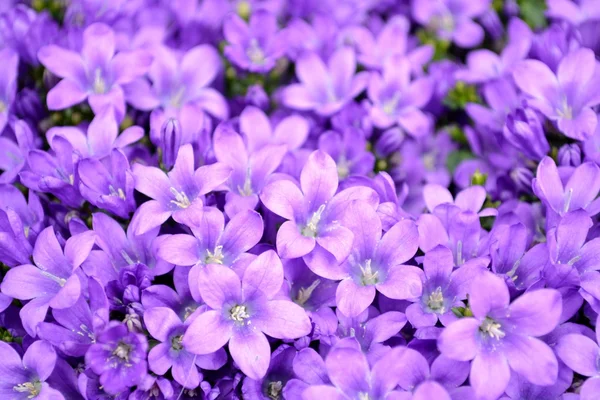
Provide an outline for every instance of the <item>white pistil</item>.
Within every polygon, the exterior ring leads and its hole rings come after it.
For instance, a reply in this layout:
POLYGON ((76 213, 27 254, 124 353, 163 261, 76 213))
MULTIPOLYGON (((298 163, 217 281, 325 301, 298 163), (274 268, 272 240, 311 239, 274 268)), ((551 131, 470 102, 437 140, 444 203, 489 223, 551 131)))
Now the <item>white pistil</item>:
POLYGON ((243 187, 238 186, 238 192, 243 196, 248 197, 246 196, 251 196, 253 193, 251 177, 251 170, 249 166, 246 171, 246 173, 243 187))
POLYGON ((565 195, 564 209, 562 210, 566 213, 568 211, 572 197, 573 193, 573 188, 570 188, 566 194, 565 195))
POLYGON ((457 243, 456 248, 457 255, 456 256, 456 262, 459 266, 463 264, 464 262, 462 251, 463 244, 461 240, 460 239, 457 243))
POLYGON ((444 303, 444 299, 441 287, 437 287, 435 291, 430 294, 427 303, 428 308, 436 313, 442 314, 446 311, 444 303))
POLYGON ((316 289, 321 282, 321 280, 317 279, 309 286, 305 288, 300 288, 297 295, 296 302, 296 303, 300 305, 304 305, 310 298, 315 289, 316 289))
POLYGON ((40 394, 42 387, 41 383, 38 381, 35 381, 31 382, 27 382, 17 385, 13 387, 13 390, 20 393, 29 393, 28 399, 32 399, 36 397, 40 394))
POLYGON ((362 274, 361 281, 362 285, 365 286, 373 285, 378 283, 379 277, 379 271, 373 271, 371 264, 371 259, 367 259, 364 263, 364 265, 359 265, 362 274))
POLYGON ((236 305, 230 309, 230 318, 235 321, 240 322, 245 322, 243 321, 251 316, 247 313, 247 311, 246 306, 240 305, 236 305))
POLYGON ((486 317, 480 326, 479 329, 481 332, 497 340, 504 338, 506 334, 501 328, 502 328, 501 324, 488 317, 486 317))
POLYGON ((223 252, 222 254, 223 246, 221 245, 215 247, 214 252, 212 252, 208 249, 206 250, 207 254, 205 261, 206 264, 223 264, 224 256, 223 252))
POLYGON ((277 381, 273 382, 269 382, 267 392, 269 399, 274 400, 278 400, 281 398, 281 394, 283 386, 282 382, 280 381, 277 381))
POLYGON ((95 70, 94 76, 93 89, 96 94, 104 94, 106 91, 106 83, 103 77, 102 76, 102 72, 99 68, 95 70))
POLYGON ((51 273, 44 270, 40 270, 41 275, 42 275, 54 281, 60 285, 63 288, 66 283, 66 279, 62 278, 59 277, 51 273))
POLYGON ((338 177, 341 179, 345 179, 350 173, 350 164, 348 160, 343 156, 341 156, 337 163, 337 167, 338 177))
POLYGON ((359 394, 358 392, 358 400, 369 400, 371 399, 369 393, 364 392, 360 392, 359 394))
POLYGON ((120 342, 112 353, 114 356, 126 362, 129 362, 129 356, 131 352, 132 348, 128 345, 122 342, 120 342))
POLYGON ((306 237, 310 237, 315 238, 317 235, 318 225, 322 216, 322 214, 325 208, 324 204, 319 207, 317 211, 313 213, 311 217, 305 227, 301 229, 301 234, 306 237))
POLYGON ((174 204, 180 208, 185 208, 190 207, 191 203, 185 192, 182 191, 180 192, 175 189, 176 188, 170 187, 170 192, 175 196, 175 200, 171 200, 170 202, 174 204))
POLYGON ((560 107, 556 109, 556 112, 559 117, 564 118, 570 120, 573 118, 573 112, 572 108, 568 103, 566 97, 563 97, 560 107))
POLYGON ((123 190, 120 188, 115 189, 112 185, 109 185, 109 187, 110 195, 113 196, 121 198, 123 200, 127 199, 126 198, 126 197, 123 190))
POLYGON ((174 108, 178 109, 182 107, 185 93, 185 87, 181 87, 175 94, 171 96, 170 101, 170 105, 174 108))
POLYGON ((257 40, 255 39, 251 39, 249 46, 246 52, 246 54, 252 63, 256 65, 263 65, 265 62, 265 54, 261 48, 257 40))

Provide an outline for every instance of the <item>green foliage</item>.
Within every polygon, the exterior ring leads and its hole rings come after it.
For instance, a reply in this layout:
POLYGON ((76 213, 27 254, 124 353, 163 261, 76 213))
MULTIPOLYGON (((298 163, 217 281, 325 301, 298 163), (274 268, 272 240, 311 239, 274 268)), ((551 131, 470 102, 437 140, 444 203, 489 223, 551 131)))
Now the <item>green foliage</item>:
POLYGON ((520 17, 533 29, 537 29, 545 27, 547 25, 547 21, 545 17, 545 12, 547 8, 546 1, 544 0, 517 0, 520 10, 520 17))
POLYGON ((433 60, 441 60, 447 58, 448 54, 447 54, 450 46, 450 42, 436 37, 434 32, 425 29, 421 29, 416 32, 416 36, 423 45, 431 45, 434 49, 434 53, 433 60))
POLYGON ((457 81, 455 85, 447 94, 442 103, 452 110, 459 110, 464 109, 465 105, 469 103, 482 103, 481 99, 477 92, 476 86, 472 85, 469 85, 461 81, 457 81))
POLYGON ((472 159, 475 157, 470 151, 462 150, 458 150, 450 153, 447 158, 446 162, 446 166, 451 174, 453 174, 456 168, 463 160, 472 159))

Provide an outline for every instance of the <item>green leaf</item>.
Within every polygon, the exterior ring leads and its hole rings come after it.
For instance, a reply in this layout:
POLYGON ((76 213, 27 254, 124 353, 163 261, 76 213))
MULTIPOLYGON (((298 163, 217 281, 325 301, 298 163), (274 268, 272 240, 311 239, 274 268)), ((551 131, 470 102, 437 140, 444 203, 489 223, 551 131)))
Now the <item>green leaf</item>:
POLYGON ((547 26, 547 21, 545 17, 545 12, 547 8, 546 1, 544 0, 517 0, 517 4, 519 5, 521 18, 533 29, 537 29, 547 26))

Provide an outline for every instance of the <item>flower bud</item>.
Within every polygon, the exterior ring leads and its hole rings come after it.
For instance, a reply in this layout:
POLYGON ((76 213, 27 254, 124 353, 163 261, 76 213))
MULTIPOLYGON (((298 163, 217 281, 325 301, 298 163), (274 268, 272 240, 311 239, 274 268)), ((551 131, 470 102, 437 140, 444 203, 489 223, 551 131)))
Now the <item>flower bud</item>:
POLYGON ((257 107, 264 111, 268 110, 269 104, 269 98, 267 94, 261 85, 255 84, 248 87, 245 98, 245 103, 248 105, 252 105, 257 107))
POLYGON ((182 129, 179 121, 175 118, 170 118, 166 120, 161 129, 160 145, 159 145, 162 155, 162 163, 165 168, 169 169, 173 166, 177 156, 177 153, 181 145, 182 137, 182 129))
POLYGON ((576 144, 566 144, 561 147, 558 152, 558 162, 560 166, 569 166, 576 167, 581 164, 581 151, 580 147, 576 144))
POLYGON ((508 114, 504 128, 504 136, 508 142, 524 153, 529 158, 533 160, 541 160, 547 154, 550 149, 543 130, 542 122, 534 110, 527 108, 519 108, 508 114))

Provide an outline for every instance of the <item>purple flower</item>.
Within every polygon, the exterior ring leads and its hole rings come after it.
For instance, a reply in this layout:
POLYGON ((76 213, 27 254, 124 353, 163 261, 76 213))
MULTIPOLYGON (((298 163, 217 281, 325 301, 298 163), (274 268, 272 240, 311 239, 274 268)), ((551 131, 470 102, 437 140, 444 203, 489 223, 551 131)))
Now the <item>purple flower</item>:
POLYGON ((179 121, 175 118, 170 118, 165 122, 161 128, 161 135, 159 147, 160 147, 162 158, 162 162, 165 168, 170 169, 172 168, 176 160, 178 151, 181 146, 182 136, 182 129, 179 121))
POLYGON ((511 74, 512 70, 516 64, 526 58, 529 52, 533 38, 533 33, 526 23, 517 18, 513 18, 509 23, 508 28, 508 33, 509 41, 500 55, 486 49, 471 51, 467 56, 467 66, 465 70, 460 70, 456 72, 456 79, 470 83, 484 83, 503 78, 511 74))
POLYGON ((360 130, 353 128, 344 129, 343 134, 333 131, 329 131, 322 133, 319 137, 318 148, 332 157, 336 163, 340 181, 345 179, 351 175, 369 175, 373 169, 375 162, 375 157, 371 152, 367 151, 367 142, 360 130))
POLYGON ((56 127, 52 128, 47 132, 46 136, 49 143, 53 142, 54 137, 59 136, 67 140, 72 146, 74 150, 83 158, 101 158, 110 154, 113 149, 124 149, 144 137, 144 132, 142 128, 138 126, 133 126, 128 128, 119 134, 119 124, 116 118, 114 109, 110 106, 107 106, 102 109, 96 111, 96 115, 88 127, 86 134, 82 130, 76 127, 56 127))
POLYGON ((423 277, 423 291, 419 300, 406 308, 406 315, 410 323, 417 328, 433 326, 440 320, 446 326, 457 320, 451 308, 464 306, 463 302, 470 290, 471 281, 477 277, 482 271, 486 271, 490 259, 483 257, 470 260, 457 269, 453 271, 454 263, 452 252, 447 248, 442 246, 438 246, 426 253, 423 264, 424 273, 423 277))
POLYGON ((283 390, 284 398, 301 398, 304 390, 312 385, 326 385, 330 383, 325 363, 319 354, 311 348, 304 348, 295 355, 292 366, 295 377, 289 380, 283 390))
POLYGON ((152 55, 142 50, 115 53, 115 32, 108 26, 101 23, 96 23, 87 27, 83 34, 83 46, 80 54, 54 45, 43 47, 38 53, 39 60, 49 71, 64 79, 48 92, 47 102, 50 110, 60 110, 70 107, 87 99, 93 111, 98 114, 107 105, 114 107, 118 120, 122 119, 125 113, 125 97, 122 86, 133 81, 146 73, 152 61, 152 55))
POLYGON ((375 38, 372 32, 365 27, 351 26, 349 34, 352 38, 357 49, 358 57, 359 62, 369 68, 378 70, 382 69, 388 60, 397 56, 401 56, 405 57, 410 61, 410 65, 414 72, 418 72, 422 66, 429 62, 433 55, 433 48, 429 45, 413 48, 410 47, 409 36, 410 24, 406 17, 400 15, 396 15, 389 19, 388 21, 375 38))
POLYGON ((375 207, 377 194, 371 189, 363 187, 349 188, 335 195, 338 185, 338 173, 336 165, 329 155, 319 150, 310 155, 301 173, 300 180, 301 190, 290 180, 281 180, 273 182, 263 189, 260 199, 269 210, 287 220, 277 231, 277 253, 283 258, 294 258, 303 257, 308 266, 318 275, 330 279, 343 279, 347 274, 339 267, 339 263, 345 260, 351 250, 353 235, 349 229, 340 224, 341 213, 350 200, 362 199, 375 207))
POLYGON ((556 122, 560 131, 570 138, 578 140, 584 140, 588 138, 594 133, 597 123, 597 114, 590 108, 600 103, 600 97, 591 89, 600 85, 600 72, 596 72, 596 61, 594 53, 588 49, 579 49, 566 55, 559 64, 556 76, 548 66, 538 60, 526 60, 516 66, 513 72, 513 77, 518 87, 533 99, 529 103, 551 120, 556 122))
POLYGON ((53 388, 46 382, 55 368, 57 357, 56 353, 50 344, 44 341, 36 341, 29 346, 22 359, 16 351, 8 343, 0 342, 0 356, 2 359, 2 366, 3 372, 0 377, 0 392, 7 398, 18 400, 34 399, 63 400, 64 398, 60 392, 53 388))
POLYGON ((228 106, 222 94, 209 86, 215 79, 221 68, 221 61, 217 52, 214 48, 208 45, 200 45, 189 50, 184 54, 180 54, 169 48, 161 46, 155 49, 155 57, 148 74, 152 83, 151 87, 146 79, 137 79, 124 87, 129 102, 138 109, 148 111, 153 110, 151 121, 151 138, 154 143, 160 142, 160 130, 164 122, 171 118, 177 118, 183 130, 182 144, 191 143, 197 140, 199 129, 198 118, 205 112, 220 119, 226 119, 229 114, 228 106))
POLYGON ((100 376, 99 381, 105 391, 114 395, 128 388, 142 383, 147 373, 147 365, 146 356, 148 345, 145 335, 128 331, 125 325, 113 321, 103 332, 99 334, 95 343, 90 347, 85 356, 86 363, 94 372, 100 376))
POLYGON ((298 352, 295 348, 286 345, 282 345, 272 352, 271 361, 267 373, 263 379, 257 380, 249 378, 244 379, 242 390, 243 397, 252 398, 259 400, 269 400, 281 398, 286 392, 288 382, 295 376, 294 361, 298 352))
POLYGON ((464 48, 471 48, 476 46, 482 42, 484 37, 484 30, 472 20, 481 16, 487 11, 490 6, 491 0, 415 0, 411 2, 412 6, 412 15, 415 20, 437 34, 442 39, 453 42, 457 45, 464 48))
POLYGON ((556 382, 558 370, 558 363, 552 350, 543 342, 536 338, 550 332, 557 326, 561 312, 561 294, 554 289, 541 289, 525 293, 510 305, 509 290, 501 278, 487 273, 478 276, 472 283, 469 295, 469 306, 474 316, 462 318, 446 327, 438 339, 438 347, 444 356, 459 361, 472 361, 471 366, 470 382, 477 396, 483 398, 495 399, 503 393, 508 384, 512 369, 530 382, 539 385, 550 385, 556 382))
POLYGON ((227 355, 223 349, 219 349, 215 353, 195 356, 187 351, 182 344, 182 340, 189 325, 192 321, 187 319, 185 323, 168 307, 156 307, 145 310, 144 315, 144 322, 151 335, 161 342, 151 349, 148 355, 148 361, 150 370, 159 375, 163 375, 170 369, 175 380, 184 387, 192 389, 198 387, 203 376, 198 372, 196 366, 206 369, 215 370, 220 368, 227 362, 227 355))
POLYGON ((433 82, 427 78, 421 78, 411 81, 411 66, 407 59, 395 57, 391 59, 384 65, 383 74, 373 74, 370 79, 367 92, 372 104, 371 117, 375 126, 384 129, 398 124, 410 134, 414 136, 422 136, 428 133, 430 128, 430 121, 421 110, 430 100, 433 89, 433 82))
POLYGON ((63 309, 52 309, 52 315, 57 322, 53 323, 41 322, 38 326, 38 333, 40 337, 53 345, 69 356, 79 357, 84 356, 91 345, 95 343, 98 334, 105 328, 109 320, 109 304, 104 289, 100 283, 92 278, 88 278, 87 285, 90 299, 88 303, 82 295, 73 306, 63 309))
POLYGON ((266 334, 272 337, 284 339, 295 339, 308 334, 311 329, 309 318, 301 307, 288 300, 281 300, 274 298, 283 283, 283 269, 278 256, 272 251, 267 251, 256 258, 246 269, 241 280, 235 272, 221 265, 210 264, 202 268, 198 274, 198 283, 203 299, 211 309, 198 316, 189 327, 183 339, 183 346, 190 352, 196 354, 209 354, 215 352, 229 342, 229 350, 235 362, 246 375, 252 379, 258 380, 264 377, 267 372, 270 361, 270 349, 266 334))
POLYGON ((20 173, 25 167, 29 151, 35 148, 35 139, 32 131, 25 121, 21 120, 17 120, 9 124, 13 131, 15 139, 15 141, 6 136, 0 136, 0 170, 4 171, 0 176, 0 183, 11 183, 16 180, 20 173))
POLYGON ((370 366, 366 357, 360 350, 356 341, 352 337, 341 341, 329 353, 325 361, 328 376, 331 381, 332 385, 311 385, 302 394, 302 400, 309 400, 330 399, 334 400, 353 399, 365 399, 382 400, 388 398, 394 398, 397 394, 394 390, 400 380, 404 364, 404 352, 409 350, 404 347, 399 347, 392 350, 386 355, 370 366))
POLYGON ((409 220, 400 221, 382 236, 382 226, 376 211, 363 202, 354 200, 347 208, 343 218, 344 225, 354 233, 354 239, 350 256, 339 266, 339 271, 326 277, 333 279, 342 279, 337 289, 336 296, 337 307, 341 312, 350 317, 354 317, 365 311, 373 301, 377 290, 388 298, 397 299, 407 299, 419 297, 422 293, 421 278, 422 271, 415 267, 403 264, 414 256, 418 247, 418 233, 416 224, 409 220))
POLYGON ((286 145, 267 145, 253 152, 249 152, 244 144, 242 137, 233 130, 230 126, 222 124, 215 129, 213 147, 217 161, 231 168, 231 174, 226 184, 228 191, 226 198, 225 211, 231 217, 242 211, 255 209, 259 201, 259 197, 264 185, 268 183, 270 177, 279 166, 288 149, 286 145))
POLYGON ((592 216, 596 214, 600 211, 599 207, 600 203, 594 200, 600 190, 600 170, 595 163, 587 162, 574 169, 568 180, 562 179, 554 161, 549 157, 544 157, 538 166, 536 176, 532 183, 534 193, 542 200, 549 210, 547 218, 551 227, 557 217, 578 209, 584 209, 592 216))
POLYGON ((527 107, 523 107, 515 110, 506 116, 506 123, 503 130, 504 137, 514 146, 525 154, 529 158, 533 160, 540 160, 550 151, 550 147, 544 133, 542 122, 536 111, 527 107))
POLYGON ((0 135, 7 124, 13 102, 15 98, 17 86, 17 78, 19 59, 18 54, 13 51, 9 48, 0 49, 0 59, 3 60, 1 69, 0 70, 0 135))
POLYGON ((117 149, 113 149, 108 156, 100 160, 89 158, 84 159, 79 163, 77 171, 80 179, 79 188, 82 197, 95 206, 103 209, 123 218, 128 218, 130 213, 134 212, 136 208, 134 194, 135 180, 128 160, 121 150, 117 149))
POLYGON ((25 328, 30 335, 35 338, 37 325, 44 320, 48 308, 61 309, 72 307, 77 301, 81 292, 81 284, 78 267, 86 260, 94 244, 96 236, 94 232, 90 231, 75 235, 67 240, 63 250, 57 239, 53 227, 47 227, 38 236, 33 251, 33 260, 35 265, 27 264, 12 268, 6 275, 0 287, 3 293, 11 297, 22 300, 30 300, 21 310, 20 315, 25 328))
MULTIPOLYGON (((457 193, 455 200, 450 191, 441 185, 433 184, 427 184, 423 190, 423 196, 428 210, 436 215, 436 207, 443 204, 451 204, 457 206, 462 211, 476 213, 479 217, 493 216, 497 215, 497 210, 492 208, 481 209, 486 199, 486 190, 481 186, 472 186, 457 193)), ((439 211, 443 212, 441 208, 439 211)))
POLYGON ((142 234, 164 223, 169 217, 173 216, 175 220, 180 222, 195 210, 202 208, 203 196, 218 187, 227 180, 231 172, 229 167, 221 163, 217 163, 194 169, 194 158, 192 146, 188 144, 180 148, 176 162, 172 170, 167 174, 155 167, 145 166, 136 163, 133 167, 133 172, 136 179, 136 190, 153 199, 141 205, 136 212, 140 222, 137 226, 136 234, 142 234))
POLYGON ((571 369, 578 374, 589 377, 580 388, 580 399, 592 399, 600 392, 600 368, 598 364, 598 359, 600 356, 600 346, 597 344, 600 340, 600 321, 596 321, 596 334, 595 341, 591 338, 582 334, 576 333, 566 334, 560 338, 556 347, 556 352, 559 358, 571 369))
MULTIPOLYGON (((499 79, 484 85, 482 91, 487 107, 477 103, 466 103, 465 110, 478 127, 482 127, 497 132, 502 132, 506 125, 508 129, 512 129, 511 120, 511 115, 521 104, 516 87, 510 78, 499 79)), ((539 122, 541 130, 542 119, 539 122)), ((513 142, 507 137, 509 141, 513 142)))
POLYGON ((308 121, 300 115, 293 114, 282 119, 276 124, 272 124, 266 114, 257 107, 248 106, 241 113, 239 122, 240 126, 240 133, 246 138, 248 151, 254 152, 268 145, 286 145, 289 151, 297 150, 304 144, 308 136, 310 127, 308 121))
POLYGON ((355 53, 350 48, 341 48, 330 56, 327 66, 316 53, 306 53, 298 59, 295 71, 300 83, 290 85, 282 90, 282 103, 290 108, 300 110, 314 110, 318 115, 329 116, 334 114, 364 90, 367 85, 368 75, 365 71, 355 75, 356 65, 355 53))
POLYGON ((285 31, 278 31, 276 15, 264 10, 259 10, 251 14, 248 24, 236 14, 232 15, 225 20, 223 26, 223 33, 227 42, 224 51, 225 56, 234 64, 240 68, 252 72, 264 73, 268 72, 275 66, 277 59, 284 55, 286 44, 286 38, 285 31))

